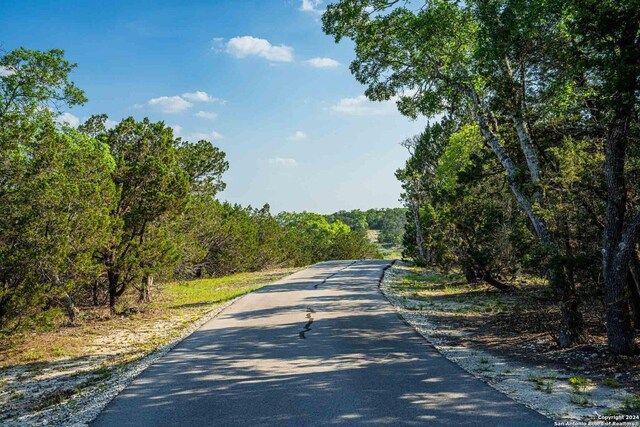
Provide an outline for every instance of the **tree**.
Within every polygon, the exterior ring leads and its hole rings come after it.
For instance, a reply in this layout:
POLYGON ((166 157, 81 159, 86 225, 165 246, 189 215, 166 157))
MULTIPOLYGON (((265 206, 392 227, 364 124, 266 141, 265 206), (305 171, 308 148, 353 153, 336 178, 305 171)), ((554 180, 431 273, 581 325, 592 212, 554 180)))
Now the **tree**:
POLYGON ((112 234, 108 243, 97 252, 105 270, 108 283, 109 306, 112 313, 115 313, 118 299, 132 283, 140 283, 151 268, 156 266, 164 259, 162 251, 151 251, 148 242, 151 230, 160 220, 179 214, 184 208, 188 200, 189 184, 189 177, 181 167, 176 153, 178 142, 173 136, 172 130, 161 123, 152 123, 147 119, 137 123, 132 117, 122 121, 113 129, 97 137, 108 145, 116 165, 111 177, 116 188, 116 203, 111 212, 112 234))
POLYGON ((329 6, 323 17, 323 29, 338 42, 346 36, 356 43, 356 57, 350 68, 358 81, 368 86, 365 93, 370 99, 380 101, 398 97, 397 106, 402 113, 415 118, 419 113, 430 117, 445 114, 473 119, 481 132, 485 144, 491 149, 506 175, 508 184, 519 206, 527 216, 541 244, 549 254, 547 263, 551 286, 561 295, 563 316, 560 334, 562 345, 567 346, 583 340, 583 324, 572 284, 568 283, 559 248, 551 233, 547 219, 539 213, 545 202, 540 188, 542 173, 539 157, 529 125, 531 117, 527 113, 525 99, 536 85, 531 79, 540 61, 540 44, 545 40, 538 35, 560 34, 561 23, 547 9, 531 7, 527 2, 500 1, 458 3, 444 0, 423 2, 419 5, 403 5, 395 0, 343 0, 329 6), (533 19, 515 19, 527 14, 533 19))
POLYGON ((604 140, 605 152, 604 170, 607 196, 607 203, 602 244, 605 303, 607 307, 607 331, 609 347, 614 353, 631 354, 635 351, 626 292, 629 263, 637 259, 636 246, 640 237, 640 211, 637 199, 630 196, 627 185, 627 158, 631 144, 637 144, 639 133, 637 113, 639 99, 637 93, 640 83, 640 6, 637 1, 570 2, 571 26, 575 39, 570 48, 576 59, 574 71, 578 77, 589 76, 589 81, 597 91, 596 104, 597 118, 606 124, 604 140))
MULTIPOLYGON (((403 141, 402 145, 408 150, 410 157, 404 168, 396 171, 395 177, 401 181, 404 192, 401 197, 409 209, 407 221, 412 223, 411 227, 407 229, 414 238, 410 241, 405 240, 405 245, 411 252, 416 253, 418 264, 428 264, 434 262, 433 246, 428 244, 428 240, 433 241, 433 233, 429 233, 426 237, 423 232, 425 225, 422 220, 424 214, 429 204, 427 198, 428 194, 434 190, 434 174, 438 164, 438 160, 446 144, 448 131, 441 124, 428 125, 421 134, 403 141)), ((431 220, 435 219, 432 215, 431 220)))
POLYGON ((382 221, 382 225, 378 239, 381 243, 393 245, 399 245, 402 240, 406 218, 406 213, 404 209, 386 209, 382 221))
POLYGON ((21 118, 27 118, 42 108, 55 108, 83 104, 87 100, 83 91, 77 88, 73 82, 69 81, 69 75, 77 65, 64 60, 64 50, 54 49, 45 52, 30 50, 21 47, 0 58, 0 65, 6 72, 0 79, 0 118, 3 125, 12 122, 20 121, 21 118))
POLYGON ((339 221, 349 226, 351 230, 356 231, 366 231, 369 227, 367 220, 367 215, 363 212, 358 209, 350 211, 345 211, 343 210, 326 216, 329 223, 332 223, 336 221, 339 221))
POLYGON ((107 239, 109 228, 109 209, 113 200, 114 189, 109 179, 114 164, 106 146, 69 128, 59 129, 54 122, 55 114, 48 107, 80 104, 85 101, 84 93, 68 80, 68 75, 75 66, 65 60, 61 50, 42 52, 20 48, 0 58, 0 64, 8 72, 0 78, 0 203, 3 207, 0 213, 0 325, 6 328, 12 321, 15 325, 37 315, 47 307, 63 306, 70 320, 75 321, 74 290, 99 275, 99 269, 92 257, 93 251, 107 239))
POLYGON ((280 213, 276 218, 283 228, 282 242, 285 242, 288 256, 296 266, 307 265, 326 260, 337 259, 354 259, 368 257, 376 258, 380 256, 372 243, 369 242, 363 232, 352 231, 348 226, 340 221, 329 223, 325 217, 319 214, 304 212, 300 213, 280 213))
POLYGON ((225 188, 225 184, 222 180, 222 176, 229 166, 225 153, 208 141, 201 140, 196 143, 181 142, 177 149, 178 159, 181 167, 188 176, 190 188, 189 200, 185 211, 170 224, 172 239, 175 243, 180 245, 180 256, 176 263, 174 273, 179 277, 201 277, 212 268, 208 263, 208 256, 211 248, 218 237, 220 222, 219 204, 215 199, 216 195, 225 188))

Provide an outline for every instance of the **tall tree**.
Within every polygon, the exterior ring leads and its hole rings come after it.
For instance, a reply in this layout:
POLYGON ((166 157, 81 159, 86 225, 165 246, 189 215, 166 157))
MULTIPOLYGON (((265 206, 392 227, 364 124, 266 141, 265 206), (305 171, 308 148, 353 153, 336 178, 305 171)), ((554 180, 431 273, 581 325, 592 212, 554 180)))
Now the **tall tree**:
POLYGON ((188 200, 189 178, 186 172, 181 168, 176 152, 179 141, 174 139, 172 129, 161 123, 152 123, 148 119, 138 122, 130 117, 121 122, 114 128, 98 136, 100 140, 107 144, 116 164, 112 177, 117 193, 116 203, 111 212, 112 234, 108 243, 97 253, 104 266, 108 282, 109 305, 111 312, 115 313, 118 299, 132 283, 140 283, 148 272, 149 268, 163 259, 164 252, 150 252, 147 242, 151 231, 158 221, 178 214, 183 210, 188 200))
POLYGON ((109 210, 113 201, 114 189, 109 178, 114 164, 106 146, 69 128, 58 129, 52 108, 82 104, 86 99, 82 91, 69 81, 69 74, 75 66, 67 61, 60 50, 41 52, 20 48, 0 58, 4 73, 0 78, 0 204, 4 207, 0 212, 0 325, 6 326, 13 320, 27 319, 47 306, 63 305, 71 321, 76 320, 71 291, 98 276, 100 270, 90 254, 107 240, 109 228, 109 210))
POLYGON ((570 46, 577 60, 573 63, 578 76, 587 76, 597 91, 596 101, 597 119, 606 126, 604 139, 605 153, 604 171, 607 195, 607 202, 602 247, 605 302, 607 309, 607 332, 610 349, 616 353, 632 354, 635 350, 629 312, 626 284, 629 262, 637 260, 636 246, 640 237, 640 210, 637 197, 630 197, 627 181, 627 160, 632 143, 637 146, 640 136, 638 121, 638 91, 640 87, 640 3, 635 0, 605 1, 570 2, 571 28, 575 38, 570 46))
MULTIPOLYGON (((398 110, 411 117, 423 114, 429 117, 446 114, 472 118, 504 171, 510 188, 518 204, 527 216, 538 238, 549 254, 548 266, 550 283, 562 297, 563 319, 559 334, 562 345, 567 346, 583 340, 583 324, 572 284, 567 279, 559 247, 553 237, 547 220, 539 210, 545 206, 539 184, 542 173, 540 161, 528 124, 525 96, 535 84, 528 79, 528 71, 536 68, 537 57, 520 48, 540 43, 539 28, 530 27, 526 19, 510 19, 526 12, 539 13, 528 9, 530 3, 517 1, 459 2, 443 0, 423 2, 401 2, 394 0, 342 0, 329 6, 323 17, 323 29, 338 41, 347 36, 356 43, 356 58, 350 67, 357 80, 367 86, 365 93, 372 100, 387 100, 397 97, 398 110), (490 30, 495 23, 504 20, 509 24, 500 26, 501 32, 490 30), (518 37, 526 39, 528 43, 515 43, 518 37), (514 72, 513 63, 521 67, 514 72), (507 39, 497 44, 498 37, 507 39)), ((546 34, 553 33, 557 20, 533 20, 545 23, 546 34)))

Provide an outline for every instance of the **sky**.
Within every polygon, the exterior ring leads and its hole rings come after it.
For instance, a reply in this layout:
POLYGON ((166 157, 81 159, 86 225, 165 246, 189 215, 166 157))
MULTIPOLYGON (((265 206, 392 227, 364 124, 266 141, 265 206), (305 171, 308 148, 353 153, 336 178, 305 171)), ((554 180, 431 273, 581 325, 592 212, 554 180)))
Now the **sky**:
POLYGON ((400 185, 393 175, 409 155, 398 143, 424 129, 426 119, 411 120, 398 114, 393 102, 375 103, 364 98, 364 89, 349 72, 349 63, 354 59, 353 44, 347 40, 338 44, 322 32, 320 16, 327 3, 319 0, 95 1, 57 1, 0 0, 0 47, 5 53, 21 46, 34 50, 63 49, 67 58, 78 65, 71 78, 90 100, 84 105, 60 113, 72 126, 94 114, 106 113, 113 122, 129 116, 166 122, 183 140, 209 139, 226 153, 230 166, 223 179, 228 187, 218 198, 256 207, 269 203, 273 212, 302 210, 324 213, 345 210, 399 206, 400 185))

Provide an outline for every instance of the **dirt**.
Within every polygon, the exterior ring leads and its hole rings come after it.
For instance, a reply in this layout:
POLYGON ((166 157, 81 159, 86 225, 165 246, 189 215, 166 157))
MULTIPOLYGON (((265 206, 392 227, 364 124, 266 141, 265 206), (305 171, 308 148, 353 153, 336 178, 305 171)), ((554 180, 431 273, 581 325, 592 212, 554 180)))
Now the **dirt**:
MULTIPOLYGON (((531 303, 531 296, 524 292, 513 295, 503 295, 484 284, 465 285, 475 292, 499 299, 506 306, 499 311, 476 314, 462 314, 449 311, 431 313, 429 317, 430 321, 441 326, 451 326, 465 333, 459 337, 452 337, 452 344, 466 345, 484 350, 501 357, 507 357, 517 362, 543 365, 552 368, 566 370, 601 381, 614 380, 623 388, 640 393, 640 356, 617 356, 607 351, 606 334, 602 324, 602 314, 598 309, 585 316, 585 321, 588 338, 586 343, 568 348, 560 348, 552 337, 554 332, 541 325, 543 319, 531 308, 527 308, 531 303)), ((559 316, 557 308, 548 303, 543 309, 547 312, 545 318, 555 325, 559 316)))
POLYGON ((568 349, 561 349, 554 340, 554 329, 558 321, 559 313, 555 302, 545 299, 545 285, 538 281, 520 282, 518 292, 506 295, 484 284, 465 284, 458 276, 440 274, 412 267, 401 263, 389 271, 381 287, 385 294, 403 316, 443 354, 467 370, 520 402, 556 419, 599 420, 604 416, 637 417, 640 401, 637 395, 640 384, 640 356, 614 356, 607 351, 601 308, 593 301, 590 312, 584 315, 589 336, 588 342, 568 349), (571 381, 585 382, 575 384, 571 381))

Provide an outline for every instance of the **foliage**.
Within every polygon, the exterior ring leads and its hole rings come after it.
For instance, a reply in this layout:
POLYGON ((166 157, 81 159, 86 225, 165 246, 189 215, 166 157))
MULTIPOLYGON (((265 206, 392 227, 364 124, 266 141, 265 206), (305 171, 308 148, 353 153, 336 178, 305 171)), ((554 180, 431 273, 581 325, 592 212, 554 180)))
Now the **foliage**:
MULTIPOLYGON (((76 129, 58 123, 59 108, 81 104, 86 101, 85 94, 68 79, 75 66, 66 60, 61 49, 42 52, 21 48, 0 57, 3 73, 0 77, 0 202, 4 208, 0 211, 0 329, 4 332, 32 326, 34 322, 55 327, 62 312, 72 324, 78 313, 77 305, 108 306, 112 314, 128 308, 122 297, 136 295, 142 304, 150 301, 155 282, 260 270, 276 266, 299 266, 324 260, 374 257, 379 255, 360 230, 355 232, 338 220, 329 224, 324 216, 310 213, 272 215, 268 204, 259 209, 220 202, 215 196, 226 187, 221 177, 228 168, 225 153, 208 141, 189 142, 174 137, 173 130, 161 122, 127 118, 108 130, 106 114, 92 116, 76 129)), ((366 224, 365 214, 359 215, 366 224)))
POLYGON ((384 209, 370 209, 364 212, 358 209, 350 211, 339 211, 326 216, 327 222, 332 223, 339 221, 349 226, 351 230, 359 232, 369 230, 379 230, 379 242, 383 244, 392 245, 397 245, 401 243, 406 219, 405 208, 386 208, 384 209))
POLYGON ((11 72, 0 78, 0 203, 4 207, 0 212, 0 327, 17 327, 46 308, 53 309, 67 300, 69 292, 97 274, 97 267, 92 256, 93 251, 107 240, 110 223, 108 214, 114 199, 114 188, 107 178, 114 168, 114 162, 105 145, 67 128, 58 130, 50 105, 72 105, 84 102, 84 94, 68 81, 67 74, 74 66, 63 59, 61 51, 36 52, 20 48, 0 58, 0 64, 11 72))
POLYGON ((324 259, 343 259, 376 258, 380 257, 374 245, 369 243, 364 232, 353 231, 345 224, 339 221, 329 223, 325 217, 319 214, 305 212, 299 213, 285 213, 278 214, 277 219, 284 229, 284 238, 288 245, 288 257, 297 265, 305 265, 314 263, 324 259))
POLYGON ((440 123, 431 123, 423 133, 403 143, 411 157, 397 175, 403 186, 403 199, 408 210, 404 252, 421 264, 435 264, 448 269, 454 261, 462 267, 470 280, 484 279, 499 287, 496 277, 506 277, 526 270, 539 274, 546 269, 551 294, 560 304, 561 316, 557 331, 557 344, 567 346, 585 341, 579 293, 602 293, 606 304, 609 347, 614 353, 634 353, 632 313, 636 329, 640 323, 640 261, 637 256, 640 227, 638 172, 638 89, 640 82, 640 8, 637 1, 604 2, 495 0, 462 2, 447 1, 341 0, 329 5, 322 18, 324 30, 338 41, 346 37, 354 41, 356 57, 350 68, 356 79, 367 87, 365 93, 373 101, 396 100, 399 111, 410 117, 425 116, 440 123))

